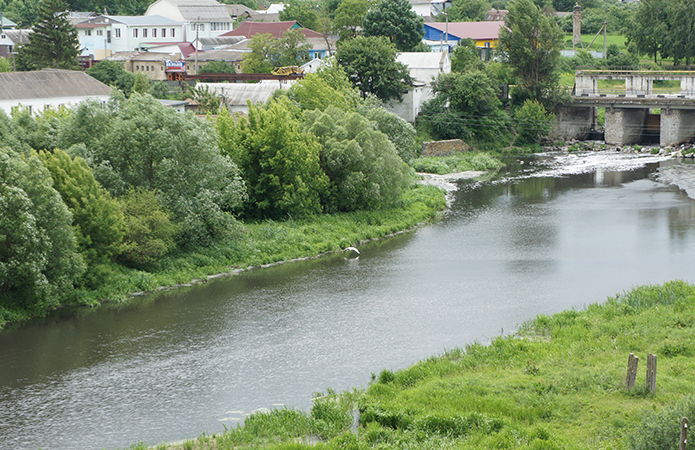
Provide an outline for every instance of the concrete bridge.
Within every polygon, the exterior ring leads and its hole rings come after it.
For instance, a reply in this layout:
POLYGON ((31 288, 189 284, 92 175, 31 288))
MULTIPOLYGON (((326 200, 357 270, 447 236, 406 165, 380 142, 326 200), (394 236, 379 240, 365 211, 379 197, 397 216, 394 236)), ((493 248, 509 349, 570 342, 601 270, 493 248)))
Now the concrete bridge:
POLYGON ((605 140, 608 145, 627 145, 648 142, 658 143, 662 146, 674 145, 695 140, 695 72, 675 71, 592 71, 577 71, 575 77, 575 86, 571 103, 562 106, 556 115, 556 122, 552 137, 560 139, 586 139, 591 131, 596 129, 597 108, 605 108, 605 140))

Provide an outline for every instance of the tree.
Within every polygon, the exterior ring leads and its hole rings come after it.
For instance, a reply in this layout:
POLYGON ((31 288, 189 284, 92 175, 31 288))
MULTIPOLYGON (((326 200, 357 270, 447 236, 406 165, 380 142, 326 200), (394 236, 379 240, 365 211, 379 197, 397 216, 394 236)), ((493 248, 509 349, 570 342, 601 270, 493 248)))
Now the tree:
POLYGON ((243 73, 269 73, 276 67, 299 65, 308 60, 308 52, 311 48, 311 45, 306 43, 306 38, 299 29, 294 29, 286 32, 282 38, 278 39, 269 34, 255 34, 248 45, 252 52, 245 54, 241 66, 243 73))
POLYGON ((343 43, 339 47, 336 54, 337 60, 344 68, 350 80, 356 88, 360 90, 364 97, 371 93, 382 100, 396 99, 400 101, 404 92, 413 84, 406 66, 396 61, 397 50, 386 37, 371 37, 358 37, 343 43))
POLYGON ((515 126, 517 133, 515 144, 539 144, 542 138, 548 135, 552 128, 553 114, 548 114, 543 106, 536 101, 530 100, 526 100, 522 107, 518 108, 514 113, 515 126))
POLYGON ((200 74, 208 74, 206 73, 215 74, 231 74, 236 73, 236 69, 234 65, 227 61, 219 60, 217 61, 212 61, 205 64, 198 72, 200 74))
POLYGON ((230 213, 240 206, 245 196, 245 190, 236 166, 229 157, 221 155, 217 143, 216 133, 209 122, 200 120, 189 114, 181 114, 161 104, 149 95, 133 94, 121 107, 116 117, 110 121, 107 132, 103 135, 87 159, 94 169, 95 177, 113 194, 118 196, 126 194, 132 187, 156 191, 160 202, 170 213, 180 228, 179 241, 182 245, 210 245, 216 240, 230 236, 234 229, 234 220, 230 213))
POLYGON ((301 131, 296 116, 297 111, 286 98, 278 101, 272 101, 265 107, 249 104, 248 117, 231 118, 226 112, 218 117, 218 132, 220 136, 220 147, 239 164, 248 190, 248 198, 246 214, 251 217, 281 219, 314 215, 322 211, 320 197, 328 185, 328 181, 319 164, 320 145, 314 136, 301 131))
POLYGON ((362 22, 363 36, 385 36, 394 44, 399 51, 404 52, 412 52, 424 37, 423 19, 412 10, 409 0, 380 0, 376 7, 369 10, 365 15, 362 22))
POLYGON ((322 168, 330 180, 330 184, 323 194, 325 209, 330 212, 377 208, 391 204, 398 199, 408 184, 409 168, 398 155, 393 144, 384 133, 375 130, 369 120, 355 112, 347 112, 330 105, 324 112, 316 110, 303 113, 303 129, 316 136, 322 144, 320 159, 322 168))
POLYGON ((500 27, 499 40, 500 48, 511 66, 517 79, 521 93, 520 98, 528 98, 543 101, 547 95, 552 93, 559 79, 558 68, 563 35, 553 18, 542 13, 541 9, 530 0, 514 0, 509 7, 509 11, 505 19, 505 27, 500 27))
POLYGON ((11 59, 9 58, 0 57, 0 72, 11 72, 13 71, 13 67, 11 59))
POLYGON ((73 234, 71 214, 58 193, 52 186, 53 182, 50 174, 35 155, 23 156, 7 147, 0 149, 0 303, 11 308, 20 308, 35 312, 41 312, 57 306, 68 298, 73 290, 75 281, 84 270, 84 264, 76 249, 75 239, 73 234))
POLYGON ((666 42, 664 46, 670 56, 674 58, 674 65, 680 60, 684 59, 686 65, 690 65, 691 58, 695 58, 695 2, 688 0, 669 0, 666 9, 669 26, 667 34, 666 42))
POLYGON ((316 109, 325 110, 330 104, 342 109, 354 110, 360 99, 358 91, 353 87, 343 69, 337 62, 335 58, 330 58, 328 64, 323 66, 315 73, 310 73, 293 85, 288 92, 289 97, 303 109, 316 109))
POLYGON ((74 228, 79 251, 86 257, 87 261, 106 260, 113 259, 120 253, 123 236, 124 218, 119 206, 102 186, 95 180, 92 170, 81 157, 72 158, 64 151, 57 149, 51 153, 42 151, 37 154, 54 179, 54 187, 58 192, 72 214, 74 228))
POLYGON ((132 89, 132 92, 143 94, 147 94, 149 90, 150 86, 149 81, 143 72, 138 72, 135 77, 132 89))
POLYGON ((377 130, 385 134, 393 144, 400 158, 406 163, 410 163, 417 153, 416 132, 412 125, 397 115, 388 111, 382 107, 371 108, 366 112, 365 117, 372 122, 377 130))
MULTIPOLYGON (((489 2, 485 0, 455 0, 450 8, 446 9, 449 16, 449 21, 453 22, 464 21, 471 21, 475 22, 483 20, 485 13, 491 9, 491 6, 489 2)), ((438 17, 440 20, 444 20, 445 16, 443 14, 438 17)))
POLYGON ((362 25, 363 18, 373 3, 372 0, 343 0, 337 8, 334 21, 334 25, 338 31, 340 37, 340 41, 353 38, 359 35, 362 25))
POLYGON ((475 41, 471 39, 466 39, 460 41, 451 55, 451 65, 452 72, 464 72, 470 70, 485 70, 485 64, 479 56, 475 41))
POLYGON ((29 42, 19 48, 20 55, 35 69, 48 67, 66 69, 78 69, 77 58, 79 51, 79 42, 76 28, 71 25, 67 19, 67 5, 61 0, 43 0, 40 4, 37 22, 33 29, 33 33, 29 34, 29 42))
POLYGON ((86 70, 87 74, 104 83, 120 90, 126 95, 130 94, 133 88, 135 81, 135 74, 132 73, 125 70, 123 62, 119 61, 103 60, 86 70))
POLYGON ((313 30, 317 30, 319 23, 318 5, 310 0, 290 0, 289 4, 285 4, 285 8, 279 13, 279 20, 284 21, 296 21, 304 27, 313 30))
POLYGON ((169 214, 161 207, 155 192, 142 189, 133 189, 118 199, 125 221, 125 231, 123 247, 119 260, 130 266, 141 268, 155 263, 160 258, 175 248, 176 226, 171 222, 169 214))
POLYGON ((440 74, 433 86, 435 97, 423 106, 422 124, 436 139, 449 139, 458 138, 466 140, 473 139, 479 142, 488 143, 504 141, 508 134, 507 128, 508 118, 498 97, 494 82, 482 71, 470 71, 463 73, 440 74))

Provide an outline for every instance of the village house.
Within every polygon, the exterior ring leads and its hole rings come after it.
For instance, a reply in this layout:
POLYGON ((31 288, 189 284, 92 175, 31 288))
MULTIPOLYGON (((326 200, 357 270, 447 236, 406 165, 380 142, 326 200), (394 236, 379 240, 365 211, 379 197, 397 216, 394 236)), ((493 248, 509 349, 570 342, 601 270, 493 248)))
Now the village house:
POLYGON ((37 113, 51 108, 56 109, 65 106, 76 105, 88 99, 92 99, 102 102, 108 101, 111 93, 110 87, 81 71, 76 71, 56 69, 43 69, 39 71, 27 72, 12 72, 0 73, 0 109, 10 115, 15 108, 26 108, 32 113, 37 113))
POLYGON ((82 55, 90 55, 96 60, 102 60, 117 52, 142 51, 158 46, 176 44, 183 42, 183 23, 175 21, 165 17, 156 15, 150 16, 118 16, 102 15, 81 22, 76 25, 82 55))
POLYGON ((403 52, 398 54, 397 60, 408 68, 410 76, 414 79, 414 85, 403 97, 401 102, 393 101, 386 102, 384 106, 388 111, 392 112, 408 122, 413 123, 421 111, 423 103, 432 98, 432 83, 441 73, 451 73, 451 60, 447 52, 436 53, 434 52, 403 52))
POLYGON ((215 37, 232 30, 234 21, 227 10, 226 6, 214 0, 157 0, 148 7, 145 16, 160 15, 184 24, 182 41, 191 42, 197 38, 206 37, 215 37))
POLYGON ((0 20, 1 25, 0 30, 0 57, 11 57, 13 52, 16 52, 16 47, 21 43, 28 43, 28 35, 33 31, 28 29, 16 29, 17 24, 2 16, 0 20))
POLYGON ((481 49, 492 49, 497 48, 500 28, 504 26, 504 21, 483 21, 481 22, 472 22, 424 23, 425 34, 423 40, 433 51, 437 52, 448 49, 450 50, 458 44, 460 40, 467 39, 471 39, 475 41, 477 47, 481 49))

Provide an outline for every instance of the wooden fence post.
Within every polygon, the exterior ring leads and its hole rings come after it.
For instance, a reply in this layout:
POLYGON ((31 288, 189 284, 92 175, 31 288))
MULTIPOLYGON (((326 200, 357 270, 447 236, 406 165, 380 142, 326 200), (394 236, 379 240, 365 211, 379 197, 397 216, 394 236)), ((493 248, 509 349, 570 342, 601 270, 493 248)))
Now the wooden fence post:
POLYGON ((687 439, 688 425, 688 421, 686 417, 682 418, 680 435, 679 446, 679 450, 686 450, 687 439))
POLYGON ((651 392, 655 392, 656 386, 657 359, 656 355, 648 354, 647 361, 647 370, 646 383, 647 391, 651 392))
POLYGON ((626 380, 627 390, 631 390, 634 386, 636 378, 638 364, 639 358, 630 352, 628 362, 628 368, 626 380))

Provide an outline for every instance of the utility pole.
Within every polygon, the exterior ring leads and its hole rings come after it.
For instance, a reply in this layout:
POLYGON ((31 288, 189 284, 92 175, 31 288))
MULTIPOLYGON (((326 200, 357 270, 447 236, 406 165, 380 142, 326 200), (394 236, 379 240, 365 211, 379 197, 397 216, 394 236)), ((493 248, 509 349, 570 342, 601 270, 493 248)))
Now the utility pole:
POLYGON ((195 52, 195 58, 194 71, 194 75, 198 75, 198 56, 199 36, 199 28, 200 24, 199 23, 200 19, 198 16, 196 24, 196 31, 195 52))

